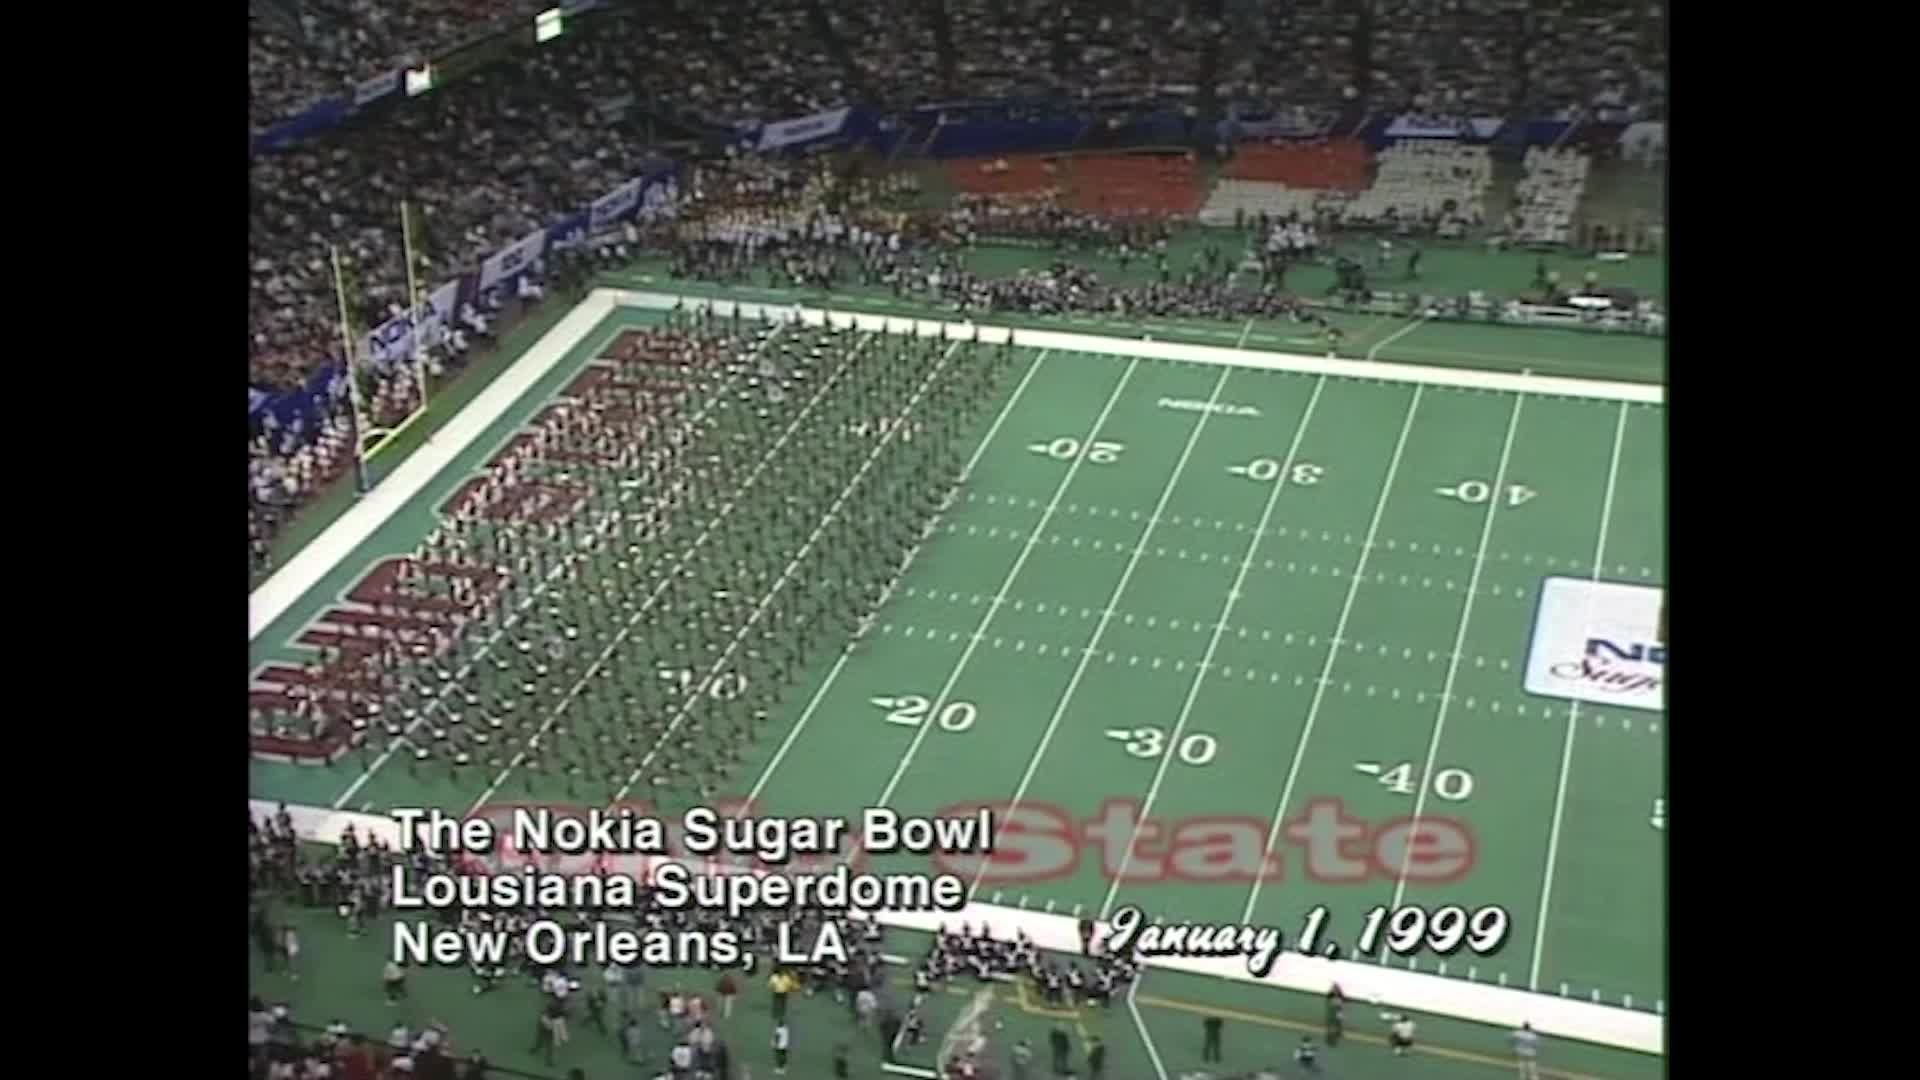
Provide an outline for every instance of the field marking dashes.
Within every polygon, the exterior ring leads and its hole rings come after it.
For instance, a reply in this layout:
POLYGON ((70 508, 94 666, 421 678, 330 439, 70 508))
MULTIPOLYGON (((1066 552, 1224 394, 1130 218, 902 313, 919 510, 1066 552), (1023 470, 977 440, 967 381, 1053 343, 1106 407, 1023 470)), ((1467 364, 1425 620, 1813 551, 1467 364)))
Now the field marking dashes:
MULTIPOLYGON (((1068 465, 1046 507, 982 617, 974 633, 981 636, 990 625, 1051 520, 1065 493, 1086 459, 1085 454, 1074 458, 1068 465)), ((873 806, 886 807, 929 732, 936 725, 923 723, 916 730, 886 786, 873 806)), ((1081 441, 1083 445, 1096 438, 1129 384, 1141 361, 1136 357, 1130 361, 1081 441)), ((938 716, 946 704, 978 645, 978 635, 969 641, 930 707, 929 716, 938 716)), ((863 844, 863 839, 856 840, 850 860, 863 844)))
MULTIPOLYGON (((1441 690, 1440 701, 1421 776, 1432 776, 1455 686, 1459 665, 1459 658, 1470 624, 1473 604, 1483 569, 1495 519, 1501 499, 1494 498, 1489 500, 1452 650, 1454 654, 1441 690)), ((1525 393, 1516 393, 1492 486, 1493 491, 1503 491, 1525 393)), ((1402 904, 1407 886, 1407 872, 1416 845, 1408 843, 1395 875, 1396 883, 1389 909, 1396 909, 1402 904)), ((1425 802, 1431 784, 1421 783, 1416 791, 1414 810, 1411 816, 1409 836, 1416 834, 1424 815, 1425 802)), ((1391 950, 1382 949, 1379 962, 1387 963, 1391 956, 1391 950)))
MULTIPOLYGON (((701 531, 675 561, 674 572, 662 579, 639 608, 623 622, 618 631, 564 694, 533 733, 468 808, 469 816, 486 803, 560 718, 640 622, 677 580, 681 568, 740 503, 747 491, 753 487, 817 405, 850 369, 858 352, 874 339, 871 333, 861 339, 812 396, 701 531)), ((677 728, 678 717, 642 763, 650 763, 652 757, 677 728)), ((917 393, 908 408, 918 401, 917 393)), ((773 599, 770 592, 763 604, 773 599)))
MULTIPOLYGON (((1258 523, 1250 539, 1211 636, 1167 740, 1168 751, 1163 753, 1141 806, 1139 820, 1148 820, 1175 753, 1171 749, 1179 746, 1208 669, 1212 666, 1216 652, 1253 565, 1260 541, 1270 524, 1279 495, 1283 491, 1297 461, 1301 444, 1326 384, 1326 376, 1317 378, 1287 452, 1280 472, 1273 483, 1258 523)), ((1139 839, 1139 830, 1130 831, 1120 866, 1100 907, 1097 920, 1105 921, 1124 880, 1139 839)))
POLYGON ((890 420, 882 437, 791 559, 755 608, 747 617, 734 637, 697 685, 693 687, 662 733, 610 801, 616 803, 625 798, 629 792, 720 675, 737 649, 746 641, 753 628, 851 498, 860 482, 897 435, 905 428, 908 417, 962 343, 956 342, 945 351, 936 366, 916 388, 899 415, 890 420))
MULTIPOLYGON (((1023 800, 1115 612, 1116 607, 1130 582, 1160 517, 1184 474, 1192 453, 1225 386, 1231 369, 1223 368, 1208 400, 1208 408, 1200 412, 1154 508, 1148 524, 1141 534, 1126 565, 1102 609, 1102 614, 1051 714, 1046 726, 1010 801, 1000 819, 1003 823, 1012 818, 1023 800)), ((991 861, 983 860, 969 888, 969 898, 975 893, 991 861)))
MULTIPOLYGON (((1399 574, 1396 578, 1383 572, 1380 576, 1382 582, 1395 581, 1410 588, 1424 588, 1455 591, 1460 587, 1456 579, 1432 579, 1410 574, 1399 574)), ((1157 546, 1152 553, 1157 557, 1186 560, 1230 562, 1236 557, 1228 553, 1212 553, 1157 546)), ((967 525, 966 535, 981 535, 1013 542, 1022 538, 1017 530, 990 527, 982 534, 975 525, 967 525)), ((1095 550, 1103 550, 1100 539, 1060 534, 1050 540, 1057 545, 1062 539, 1077 547, 1083 544, 1095 550)), ((1495 585, 1489 586, 1489 594, 1523 599, 1529 594, 1524 587, 1495 585)), ((1619 576, 1657 584, 1661 582, 1650 568, 1641 568, 1638 573, 1623 570, 1619 576)), ((1300 573, 1297 563, 1281 563, 1265 558, 1257 564, 1264 569, 1300 573)), ((1563 560, 1524 552, 1517 557, 1524 563, 1557 564, 1563 560)), ((1108 540, 1104 549, 1116 554, 1127 549, 1122 544, 1108 540)), ((1457 547, 1455 558, 1465 561, 1469 556, 1457 547)), ((1564 560, 1569 569, 1575 568, 1579 560, 1564 560)), ((1391 540, 1384 545, 1394 550, 1401 550, 1391 540)), ((1416 547, 1414 541, 1402 545, 1409 551, 1416 547)), ((949 523, 948 532, 956 532, 959 526, 949 523)), ((1315 573, 1314 564, 1310 564, 1307 573, 1315 573)), ((1438 550, 1421 554, 1443 555, 1438 550)), ((1493 561, 1497 554, 1489 552, 1488 559, 1493 561)), ((1508 555, 1501 553, 1497 556, 1504 561, 1508 555)), ((1300 539, 1316 539, 1303 534, 1300 539)), ((1344 539, 1335 542, 1352 544, 1344 539)), ((1287 535, 1282 531, 1275 536, 1287 535)))
MULTIPOLYGON (((365 785, 389 762, 401 743, 406 742, 464 681, 466 677, 512 629, 523 615, 569 566, 576 564, 577 554, 557 559, 553 568, 532 588, 515 609, 478 648, 419 712, 417 718, 365 768, 333 802, 332 809, 340 809, 349 804, 365 785)), ((546 406, 539 406, 497 440, 479 465, 449 490, 456 494, 465 479, 480 475, 514 441, 537 426, 546 406)), ((704 403, 691 422, 696 423, 723 400, 727 392, 746 369, 744 365, 729 376, 724 385, 704 403)), ((625 326, 612 331, 594 350, 594 358, 627 330, 625 326)), ((784 327, 775 327, 757 344, 752 354, 756 356, 777 337, 784 327)), ((620 495, 616 505, 624 505, 634 494, 631 490, 620 495)), ((596 531, 604 532, 613 526, 610 519, 596 531)), ((691 552, 690 548, 675 563, 676 569, 691 552)), ((702 533, 692 547, 704 541, 706 533, 702 533)))
MULTIPOLYGON (((1423 388, 1416 385, 1370 520, 1368 532, 1359 554, 1325 659, 1290 766, 1279 797, 1263 850, 1263 858, 1272 851, 1304 759, 1305 752, 1360 586, 1365 576, 1364 571, 1415 417, 1423 388)), ((1243 913, 1243 923, 1252 918, 1262 882, 1256 874, 1243 913)))
MULTIPOLYGON (((1376 545, 1396 551, 1404 551, 1436 558, 1466 560, 1475 554, 1456 544, 1394 538, 1376 541, 1376 545)), ((1487 555, 1487 561, 1519 562, 1529 565, 1539 564, 1576 570, 1588 564, 1581 558, 1563 554, 1490 550, 1487 555)), ((1350 534, 1335 535, 1326 530, 1316 531, 1298 527, 1277 526, 1272 529, 1273 536, 1348 546, 1361 542, 1350 534)), ((1615 576, 1650 581, 1657 581, 1660 575, 1653 567, 1618 565, 1611 568, 1615 576)), ((1178 514, 1166 518, 1166 523, 1214 532, 1225 531, 1224 526, 1216 527, 1212 520, 1187 519, 1183 522, 1178 514)), ((1118 507, 1088 506, 1080 507, 1080 515, 1092 517, 1119 517, 1123 511, 1118 507)), ((1018 536, 1017 531, 1001 530, 1010 540, 1018 536)), ((1211 558, 1218 560, 1231 559, 1231 555, 1211 554, 1211 558)), ((1140 520, 1141 514, 1138 510, 1128 512, 1133 520, 1140 520)), ((1113 551, 1125 550, 1123 546, 1107 541, 1113 551)), ((1247 526, 1239 522, 1232 531, 1243 532, 1247 526)), ((1009 496, 1004 501, 1007 506, 1015 506, 1016 500, 1009 496)), ((981 495, 982 500, 993 501, 992 495, 981 495)), ((1271 559, 1261 564, 1272 569, 1271 559)))
MULTIPOLYGON (((828 692, 837 680, 852 652, 852 647, 843 650, 825 679, 810 699, 797 720, 763 770, 746 797, 743 807, 751 807, 801 734, 828 692)), ((1006 403, 1001 408, 961 472, 962 481, 970 474, 997 434, 1006 418, 1022 398, 1028 386, 1048 354, 1043 350, 1036 354, 1006 403)), ((976 605, 981 598, 975 594, 970 601, 976 605)))
MULTIPOLYGON (((1530 990, 1538 991, 1549 908, 1551 903, 1560 833, 1564 812, 1580 702, 1576 697, 1569 706, 1551 819, 1547 852, 1539 903, 1535 915, 1535 928, 1528 984, 1530 990)), ((1614 499, 1628 410, 1623 406, 1619 411, 1610 458, 1597 538, 1592 561, 1594 570, 1591 581, 1598 581, 1604 558, 1614 499)), ((1583 624, 1591 625, 1592 594, 1590 592, 1584 605, 1583 624)), ((1588 636, 1584 631, 1581 640, 1588 636)))

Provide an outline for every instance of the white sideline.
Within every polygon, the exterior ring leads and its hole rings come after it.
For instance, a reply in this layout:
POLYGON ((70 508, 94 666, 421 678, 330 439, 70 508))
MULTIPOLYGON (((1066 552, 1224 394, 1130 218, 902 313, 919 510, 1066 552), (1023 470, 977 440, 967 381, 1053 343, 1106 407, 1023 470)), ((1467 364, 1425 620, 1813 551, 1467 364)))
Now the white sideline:
MULTIPOLYGON (((1337 982, 1355 1005, 1378 999, 1397 1008, 1514 1028, 1527 1021, 1541 1034, 1653 1054, 1662 1054, 1664 1017, 1650 1013, 1381 966, 1371 962, 1335 961, 1289 952, 1264 980, 1249 975, 1243 962, 1232 958, 1148 958, 1147 967, 1321 995, 1337 982)), ((944 926, 989 924, 998 935, 1020 929, 1041 948, 1070 954, 1081 951, 1077 923, 1074 917, 973 902, 959 913, 877 913, 883 925, 930 933, 944 926)), ((364 839, 376 835, 397 848, 402 830, 391 817, 290 804, 286 808, 297 835, 309 841, 333 844, 351 827, 364 839)), ((272 817, 279 805, 268 800, 250 799, 250 815, 256 820, 272 817)))
MULTIPOLYGON (((1663 386, 1323 357, 1087 334, 1079 334, 982 324, 978 327, 982 341, 996 344, 1012 333, 1019 345, 1050 350, 1160 359, 1275 371, 1537 395, 1664 404, 1663 386)), ((653 308, 712 305, 717 314, 731 314, 736 307, 743 316, 797 317, 810 324, 820 324, 830 315, 837 319, 852 318, 859 330, 916 331, 927 336, 942 332, 972 336, 976 324, 913 319, 800 305, 724 300, 640 291, 603 289, 593 295, 610 294, 618 306, 653 308)))
POLYGON ((569 312, 384 480, 357 501, 249 595, 249 643, 253 642, 341 561, 406 504, 529 389, 552 370, 616 305, 602 290, 569 312))

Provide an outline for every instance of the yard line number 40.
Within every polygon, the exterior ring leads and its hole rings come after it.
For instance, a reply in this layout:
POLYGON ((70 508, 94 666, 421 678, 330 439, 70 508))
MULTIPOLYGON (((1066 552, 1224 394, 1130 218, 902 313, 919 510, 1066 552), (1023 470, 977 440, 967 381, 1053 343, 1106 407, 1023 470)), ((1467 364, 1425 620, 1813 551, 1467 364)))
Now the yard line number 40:
MULTIPOLYGON (((1417 789, 1415 779, 1416 766, 1410 762, 1402 762, 1384 770, 1377 762, 1361 762, 1355 764, 1355 771, 1378 777, 1378 782, 1390 792, 1400 795, 1413 795, 1417 789)), ((1475 785, 1473 774, 1464 768, 1448 767, 1435 771, 1431 779, 1431 789, 1435 795, 1446 801, 1464 801, 1472 796, 1475 785)))

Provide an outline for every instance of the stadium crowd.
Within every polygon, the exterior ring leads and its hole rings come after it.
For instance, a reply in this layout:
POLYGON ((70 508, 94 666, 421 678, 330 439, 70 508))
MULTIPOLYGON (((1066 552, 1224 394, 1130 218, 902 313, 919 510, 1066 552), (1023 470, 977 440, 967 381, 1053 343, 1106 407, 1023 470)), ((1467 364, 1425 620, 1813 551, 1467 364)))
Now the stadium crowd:
MULTIPOLYGON (((896 10, 886 5, 824 5, 812 0, 671 0, 648 6, 647 19, 610 27, 627 38, 638 89, 672 95, 679 107, 727 124, 763 122, 855 102, 887 107, 1048 92, 1148 92, 1213 83, 1248 103, 1333 108, 1354 104, 1465 115, 1609 107, 1658 112, 1665 96, 1664 8, 1638 0, 1544 6, 1519 0, 1414 0, 1265 2, 1124 0, 940 0, 896 10)), ((256 130, 330 95, 348 94, 359 80, 422 61, 551 5, 543 0, 439 0, 402 4, 374 0, 267 0, 250 6, 250 81, 256 130)), ((592 33, 606 33, 611 25, 601 16, 592 33)))
POLYGON ((428 60, 516 17, 528 16, 550 5, 544 0, 411 0, 402 4, 377 0, 254 0, 249 6, 250 119, 256 133, 329 96, 350 95, 356 82, 428 60))
MULTIPOLYGON (((363 327, 400 310, 405 301, 399 201, 422 208, 419 279, 432 286, 646 170, 656 117, 738 128, 856 101, 891 106, 1031 92, 1150 92, 1217 84, 1231 99, 1329 112, 1360 107, 1465 114, 1610 106, 1657 118, 1664 94, 1661 10, 1628 0, 1541 9, 1511 0, 1385 1, 1366 9, 1326 0, 1290 4, 1225 2, 946 0, 894 9, 796 0, 669 0, 644 7, 619 2, 574 24, 562 38, 457 80, 420 99, 394 102, 251 161, 249 348, 251 385, 268 394, 300 386, 339 352, 329 245, 338 245, 352 308, 363 327)), ((548 5, 544 0, 440 0, 402 5, 376 0, 270 0, 250 6, 250 80, 255 128, 402 63, 421 59, 548 5)), ((303 501, 346 468, 344 391, 309 429, 250 435, 250 548, 265 549, 285 506, 303 501)), ((1032 282, 973 283, 954 275, 939 290, 1045 311, 1047 289, 1032 282)), ((1177 270, 1154 293, 1098 297, 1100 304, 1163 312, 1185 273, 1177 270)), ((1265 311, 1265 303, 1203 291, 1190 304, 1229 316, 1265 311)), ((412 380, 396 373, 366 392, 404 415, 412 380)))

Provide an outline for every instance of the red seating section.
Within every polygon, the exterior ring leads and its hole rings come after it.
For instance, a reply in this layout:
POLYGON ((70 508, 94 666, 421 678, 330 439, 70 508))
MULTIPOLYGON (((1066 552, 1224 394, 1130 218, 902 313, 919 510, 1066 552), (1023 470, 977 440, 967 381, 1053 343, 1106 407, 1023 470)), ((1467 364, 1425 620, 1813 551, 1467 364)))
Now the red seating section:
POLYGON ((1190 155, 1131 155, 1091 155, 1075 159, 1069 205, 1078 210, 1118 216, 1141 213, 1183 216, 1195 215, 1204 199, 1197 167, 1190 155))
POLYGON ((1204 199, 1196 163, 1187 155, 1114 154, 1065 157, 1041 155, 962 159, 946 162, 947 177, 957 190, 970 194, 1023 194, 1053 189, 1063 190, 1062 205, 1073 210, 1119 216, 1139 214, 1170 215, 1195 215, 1204 199))
POLYGON ((1003 157, 958 159, 947 162, 945 168, 950 182, 959 191, 966 194, 987 195, 1026 194, 1064 185, 1064 169, 1053 157, 1038 155, 1013 155, 1003 157))
POLYGON ((1282 183, 1294 188, 1360 191, 1369 186, 1368 157, 1364 144, 1355 139, 1340 138, 1313 142, 1263 143, 1245 143, 1238 147, 1234 158, 1222 172, 1224 178, 1282 183))

